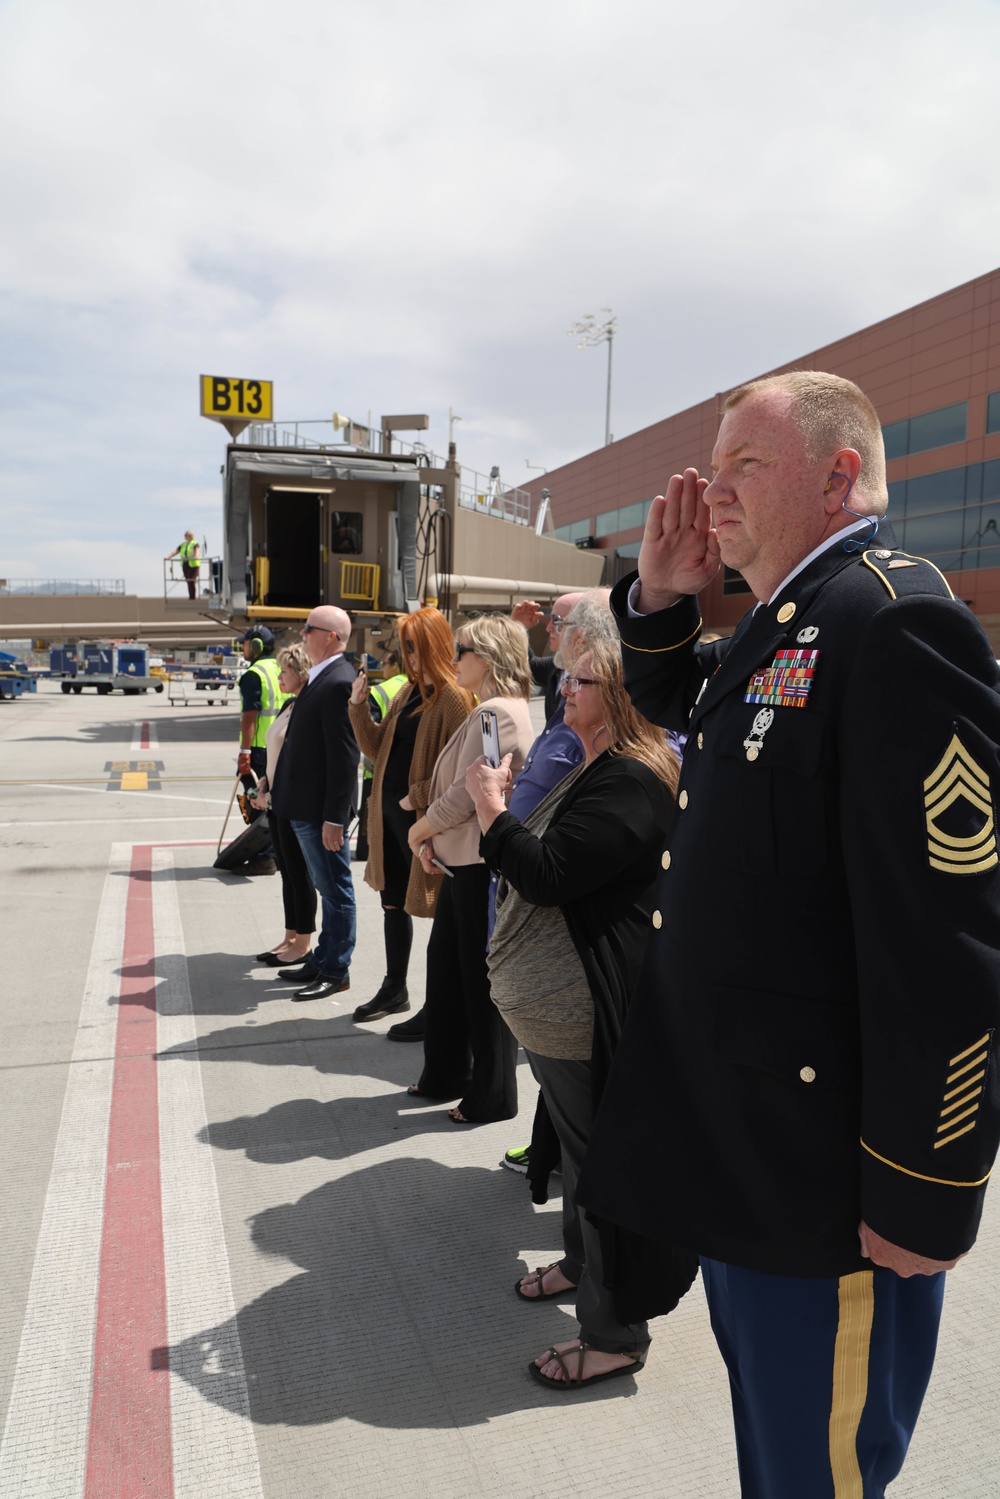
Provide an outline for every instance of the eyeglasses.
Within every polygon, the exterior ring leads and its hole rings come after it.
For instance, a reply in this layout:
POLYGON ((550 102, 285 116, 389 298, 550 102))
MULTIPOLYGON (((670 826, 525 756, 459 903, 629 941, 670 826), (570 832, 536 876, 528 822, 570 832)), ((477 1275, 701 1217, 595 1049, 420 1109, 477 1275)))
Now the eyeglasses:
POLYGON ((314 631, 318 631, 330 634, 336 633, 331 631, 323 631, 322 628, 316 625, 307 624, 302 627, 300 633, 303 635, 307 635, 314 631))
POLYGON ((573 676, 567 676, 564 680, 562 686, 564 692, 574 693, 578 691, 581 687, 591 685, 599 685, 598 680, 573 676))
POLYGON ((464 654, 471 653, 475 654, 475 648, 471 646, 456 644, 455 651, 455 659, 460 661, 464 654))
POLYGON ((566 618, 559 615, 553 612, 550 616, 548 627, 555 633, 560 633, 568 622, 566 618))

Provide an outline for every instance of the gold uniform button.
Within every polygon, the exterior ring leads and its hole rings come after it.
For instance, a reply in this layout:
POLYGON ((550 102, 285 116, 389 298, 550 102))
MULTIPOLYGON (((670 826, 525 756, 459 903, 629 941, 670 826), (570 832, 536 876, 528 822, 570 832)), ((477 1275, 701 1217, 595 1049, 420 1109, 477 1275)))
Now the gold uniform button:
POLYGON ((664 870, 669 870, 671 863, 671 855, 669 850, 665 850, 661 857, 661 865, 664 870))
POLYGON ((655 910, 652 914, 652 924, 658 931, 662 926, 662 915, 659 910, 655 910))
POLYGON ((697 746, 700 751, 704 748, 704 738, 703 733, 699 732, 697 739, 697 746))
POLYGON ((685 789, 680 792, 678 799, 678 804, 681 810, 686 809, 689 803, 689 798, 687 790, 685 789))
POLYGON ((814 1068, 810 1066, 805 1066, 800 1069, 799 1075, 802 1082, 811 1083, 816 1079, 816 1072, 814 1068))
POLYGON ((797 606, 793 603, 789 602, 782 606, 777 613, 777 618, 778 622, 783 624, 789 622, 795 615, 797 606))

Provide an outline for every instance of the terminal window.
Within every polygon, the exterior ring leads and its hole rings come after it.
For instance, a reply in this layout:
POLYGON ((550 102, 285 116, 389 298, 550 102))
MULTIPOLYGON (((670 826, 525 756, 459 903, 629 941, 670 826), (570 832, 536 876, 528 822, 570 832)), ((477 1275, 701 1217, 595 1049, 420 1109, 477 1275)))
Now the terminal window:
POLYGON ((887 460, 922 452, 953 443, 967 440, 967 402, 964 401, 883 426, 882 430, 887 460))

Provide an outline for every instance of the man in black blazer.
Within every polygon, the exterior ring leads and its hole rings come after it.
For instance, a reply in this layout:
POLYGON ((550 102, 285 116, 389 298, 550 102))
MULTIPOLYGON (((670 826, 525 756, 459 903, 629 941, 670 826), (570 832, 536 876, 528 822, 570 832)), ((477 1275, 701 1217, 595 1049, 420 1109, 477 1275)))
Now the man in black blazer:
POLYGON ((981 627, 930 562, 898 552, 889 526, 882 435, 873 406, 852 382, 807 370, 758 381, 728 397, 708 482, 690 468, 652 503, 637 572, 614 591, 629 695, 646 717, 689 736, 643 967, 579 1184, 578 1201, 603 1218, 699 1252, 714 1330, 730 1374, 743 1493, 758 1499, 880 1495, 901 1468, 933 1362, 945 1273, 974 1243, 1000 1130, 1000 851, 996 827, 1000 782, 1000 700, 997 664, 981 627), (742 572, 758 601, 730 639, 701 646, 698 595, 722 562, 742 572))
POLYGON ((323 998, 349 988, 349 968, 356 938, 356 908, 346 832, 355 808, 359 752, 347 712, 354 672, 342 654, 353 629, 347 612, 333 605, 313 608, 302 630, 303 643, 312 665, 307 683, 297 699, 279 760, 271 793, 275 813, 291 822, 322 904, 322 928, 311 967, 278 970, 282 977, 307 984, 292 997, 298 1001, 323 998))
MULTIPOLYGON (((561 685, 565 672, 557 663, 561 635, 572 606, 584 595, 579 590, 561 595, 554 600, 545 627, 552 649, 553 655, 540 657, 528 648, 533 681, 543 689, 545 718, 549 720, 557 709, 562 713, 561 685)), ((510 617, 530 631, 545 616, 542 607, 535 600, 524 600, 513 607, 510 617)))

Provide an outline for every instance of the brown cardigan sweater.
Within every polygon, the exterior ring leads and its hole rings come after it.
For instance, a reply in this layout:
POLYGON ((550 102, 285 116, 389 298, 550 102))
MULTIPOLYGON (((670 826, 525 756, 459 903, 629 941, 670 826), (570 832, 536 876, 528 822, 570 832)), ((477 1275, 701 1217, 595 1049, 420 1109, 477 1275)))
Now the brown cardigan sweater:
MULTIPOLYGON (((382 812, 382 783, 399 713, 417 689, 416 684, 407 684, 394 696, 382 721, 374 723, 367 702, 349 707, 350 719, 360 750, 374 763, 372 789, 368 807, 369 858, 365 870, 365 882, 378 891, 384 888, 382 812)), ((409 797, 418 815, 425 813, 430 799, 431 781, 435 764, 442 749, 472 710, 472 696, 454 684, 445 684, 435 695, 430 705, 418 714, 418 724, 408 781, 409 797)), ((443 875, 425 875, 419 860, 413 858, 404 908, 412 916, 433 917, 443 875)))

